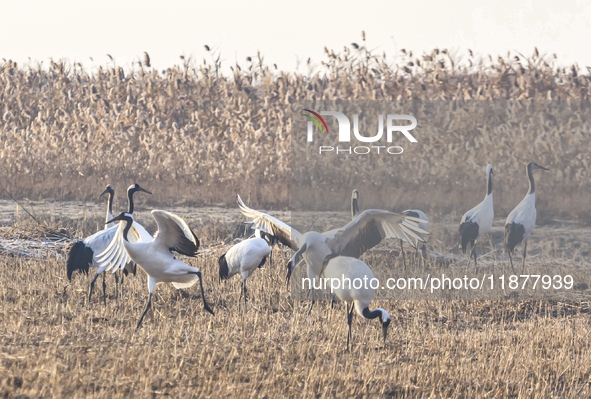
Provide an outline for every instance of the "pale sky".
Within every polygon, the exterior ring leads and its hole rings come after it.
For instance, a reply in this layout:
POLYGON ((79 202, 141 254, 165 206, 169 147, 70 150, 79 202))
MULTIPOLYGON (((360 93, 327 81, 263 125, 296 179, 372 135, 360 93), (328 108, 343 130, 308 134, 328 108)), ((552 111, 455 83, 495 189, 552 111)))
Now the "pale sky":
POLYGON ((106 54, 111 54, 118 65, 128 67, 147 51, 155 68, 163 69, 180 62, 179 55, 193 56, 198 61, 212 58, 204 49, 205 44, 220 51, 226 68, 237 61, 244 66, 246 56, 255 56, 259 49, 268 64, 276 63, 280 69, 290 71, 296 70, 296 60, 311 57, 317 63, 324 59, 324 47, 338 51, 353 42, 361 43, 361 31, 366 30, 368 47, 381 53, 385 50, 391 62, 403 47, 419 55, 434 48, 447 48, 457 55, 466 55, 468 47, 481 56, 505 54, 509 51, 531 55, 536 45, 542 53, 557 54, 559 64, 568 65, 577 62, 582 69, 591 65, 591 48, 587 41, 591 36, 591 2, 582 0, 540 1, 514 0, 420 1, 292 1, 262 0, 241 2, 172 0, 164 2, 151 1, 18 0, 3 3, 0 18, 0 57, 23 63, 30 58, 36 62, 64 58, 95 68, 99 65, 112 65, 106 54))

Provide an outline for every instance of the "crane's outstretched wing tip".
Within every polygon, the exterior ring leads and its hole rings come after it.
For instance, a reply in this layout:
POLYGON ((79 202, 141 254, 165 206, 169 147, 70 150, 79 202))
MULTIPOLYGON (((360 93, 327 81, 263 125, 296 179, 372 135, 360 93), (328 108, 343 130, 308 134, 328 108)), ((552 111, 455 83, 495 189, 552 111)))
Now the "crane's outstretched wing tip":
POLYGON ((403 217, 407 220, 410 220, 419 223, 429 223, 429 221, 424 219, 410 216, 405 216, 403 217))
POLYGON ((152 216, 153 215, 170 215, 172 214, 168 212, 163 210, 162 210, 155 209, 151 211, 152 216))

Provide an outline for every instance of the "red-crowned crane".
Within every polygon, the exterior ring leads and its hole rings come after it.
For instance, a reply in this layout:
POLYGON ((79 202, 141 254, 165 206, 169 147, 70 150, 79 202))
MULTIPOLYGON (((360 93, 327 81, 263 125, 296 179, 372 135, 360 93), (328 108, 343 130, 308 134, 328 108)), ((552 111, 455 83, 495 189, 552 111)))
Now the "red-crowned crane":
POLYGON ((539 169, 548 171, 549 169, 541 166, 534 162, 529 162, 526 168, 527 176, 529 180, 529 189, 523 200, 511 211, 506 220, 504 236, 504 242, 505 248, 509 255, 512 268, 513 264, 511 255, 515 247, 522 242, 524 243, 523 256, 523 262, 522 271, 525 267, 525 262, 527 250, 527 241, 535 225, 537 213, 535 206, 535 184, 533 174, 534 170, 539 169))
POLYGON ((148 242, 131 242, 128 235, 133 223, 133 216, 129 213, 123 213, 113 219, 123 221, 118 226, 116 233, 112 241, 104 251, 97 256, 99 263, 115 270, 122 268, 132 260, 144 270, 148 276, 149 298, 145 309, 138 323, 136 328, 140 327, 144 317, 151 306, 152 294, 158 282, 171 282, 177 289, 190 287, 199 280, 204 309, 213 315, 213 311, 208 305, 205 299, 201 273, 198 267, 189 266, 180 260, 174 258, 172 251, 191 257, 195 256, 199 247, 199 240, 183 219, 171 213, 160 210, 152 210, 152 215, 157 222, 158 228, 153 240, 148 242))
POLYGON ((323 277, 331 280, 331 282, 338 281, 340 284, 330 283, 334 288, 334 292, 339 299, 346 302, 348 330, 347 341, 348 348, 352 336, 351 329, 353 309, 362 317, 370 320, 378 318, 382 327, 382 334, 385 345, 387 336, 387 332, 391 319, 387 311, 381 308, 370 310, 369 306, 375 291, 372 287, 375 277, 372 271, 367 264, 360 260, 355 258, 342 256, 338 256, 328 260, 323 272, 323 277))
MULTIPOLYGON (((70 249, 66 264, 68 280, 71 280, 73 273, 78 270, 87 275, 90 267, 97 268, 97 272, 90 285, 88 303, 90 304, 93 289, 96 280, 105 270, 107 265, 100 267, 96 260, 96 255, 103 251, 111 241, 115 234, 117 227, 110 221, 113 219, 112 212, 112 203, 114 194, 114 190, 112 186, 108 185, 104 192, 100 195, 109 194, 106 225, 107 227, 88 237, 83 240, 77 241, 70 249)), ((142 225, 134 221, 132 236, 130 235, 131 239, 135 241, 146 240, 152 238, 142 225)), ((133 214, 134 208, 133 193, 140 192, 151 193, 141 187, 137 184, 133 184, 128 188, 127 193, 129 204, 129 213, 133 214)), ((135 265, 131 263, 123 270, 121 285, 123 286, 124 275, 130 272, 135 273, 135 265)), ((103 298, 106 306, 106 288, 105 277, 103 273, 103 298)))
POLYGON ((476 265, 477 259, 475 249, 476 245, 482 236, 486 234, 492 226, 494 217, 492 186, 493 165, 488 164, 486 168, 487 190, 484 200, 464 214, 461 220, 459 228, 460 244, 462 251, 465 255, 468 244, 471 244, 472 248, 468 265, 468 267, 473 256, 476 265))
POLYGON ((258 237, 248 239, 244 240, 230 248, 226 253, 220 256, 218 260, 219 268, 219 274, 220 280, 226 280, 239 273, 242 278, 242 287, 239 301, 244 295, 244 310, 246 313, 246 295, 247 291, 245 282, 256 270, 264 265, 271 252, 271 248, 265 239, 258 237))

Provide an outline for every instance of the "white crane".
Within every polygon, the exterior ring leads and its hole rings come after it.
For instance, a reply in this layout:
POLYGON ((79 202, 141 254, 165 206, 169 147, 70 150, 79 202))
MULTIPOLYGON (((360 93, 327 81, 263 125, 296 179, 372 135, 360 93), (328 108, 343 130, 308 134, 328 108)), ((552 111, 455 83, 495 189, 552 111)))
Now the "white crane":
POLYGON ((534 162, 531 162, 527 164, 526 170, 529 181, 529 189, 523 200, 511 211, 506 220, 504 236, 504 241, 505 249, 508 252, 512 268, 513 264, 511 254, 519 243, 524 242, 523 257, 523 264, 522 271, 525 267, 525 262, 527 250, 527 241, 535 225, 537 213, 535 206, 535 184, 533 174, 533 170, 540 169, 548 171, 549 169, 541 166, 534 162))
MULTIPOLYGON (((88 303, 90 304, 93 288, 98 276, 104 272, 108 265, 99 266, 96 255, 103 251, 112 240, 115 235, 117 228, 112 221, 112 202, 114 194, 114 188, 110 184, 101 196, 107 193, 109 194, 106 225, 106 228, 80 241, 77 241, 70 249, 67 260, 67 276, 70 281, 73 273, 78 270, 87 274, 90 267, 97 268, 97 273, 90 285, 88 303)), ((134 241, 139 241, 152 240, 150 234, 138 223, 134 221, 132 233, 129 238, 134 241)), ((133 196, 135 192, 145 192, 149 194, 152 193, 144 189, 137 184, 133 184, 128 188, 127 193, 129 204, 129 213, 133 214, 134 208, 133 196)), ((121 284, 123 286, 124 275, 130 272, 135 273, 135 265, 132 263, 126 266, 123 272, 121 284)), ((106 305, 106 288, 105 277, 103 273, 103 296, 104 302, 106 305)))
MULTIPOLYGON (((349 256, 357 258, 386 238, 402 238, 414 246, 413 241, 423 241, 419 234, 429 234, 417 225, 423 220, 390 212, 379 210, 367 210, 361 213, 345 226, 340 229, 322 234, 312 231, 302 234, 281 221, 267 214, 248 208, 238 195, 237 200, 241 211, 246 217, 252 220, 255 226, 274 235, 280 242, 296 251, 288 265, 288 282, 293 268, 301 256, 306 261, 308 277, 313 280, 319 277, 322 271, 323 262, 327 256, 349 256)), ((312 303, 308 312, 309 314, 315 302, 314 291, 312 286, 312 303)))
POLYGON ((204 309, 213 315, 214 314, 205 299, 201 273, 199 268, 187 265, 182 261, 174 258, 172 251, 191 257, 195 256, 199 247, 199 240, 183 219, 171 213, 160 210, 152 210, 152 215, 158 224, 158 230, 152 241, 132 243, 129 239, 129 232, 134 222, 132 214, 124 212, 113 219, 123 221, 118 225, 116 233, 111 242, 104 251, 97 256, 99 263, 115 271, 122 268, 132 260, 144 270, 148 276, 149 298, 145 309, 138 323, 137 328, 141 326, 144 317, 151 306, 152 294, 158 282, 171 282, 176 289, 192 287, 199 280, 204 309))
POLYGON ((370 320, 378 317, 382 325, 382 333, 385 344, 388 329, 391 319, 387 311, 381 308, 377 308, 373 310, 369 310, 369 305, 373 297, 375 290, 372 286, 372 281, 375 277, 372 271, 367 264, 360 260, 352 257, 339 256, 329 260, 323 272, 323 277, 329 279, 335 279, 331 285, 335 287, 334 292, 338 298, 346 302, 348 330, 347 343, 348 348, 351 338, 351 329, 353 310, 355 309, 360 316, 370 320))
POLYGON ((246 279, 252 275, 255 270, 262 267, 265 263, 272 250, 268 243, 265 239, 258 237, 248 239, 244 240, 230 248, 225 254, 221 255, 218 261, 219 265, 219 276, 221 280, 226 280, 239 273, 242 278, 242 287, 239 301, 244 295, 244 310, 246 313, 246 279))
POLYGON ((492 186, 493 165, 488 164, 486 168, 487 192, 484 200, 464 214, 461 220, 459 228, 460 244, 462 251, 465 255, 469 243, 472 247, 468 267, 473 256, 476 266, 477 262, 475 248, 481 237, 487 233, 492 226, 494 217, 492 186))
MULTIPOLYGON (((406 210, 402 212, 402 215, 409 216, 420 219, 424 220, 424 222, 421 222, 417 225, 424 230, 428 230, 429 223, 428 218, 426 214, 420 210, 406 210)), ((420 242, 416 244, 415 258, 415 262, 418 256, 418 251, 420 247, 421 249, 423 258, 427 257, 426 256, 426 252, 427 248, 424 242, 420 242)), ((400 244, 403 260, 404 267, 406 271, 405 252, 403 246, 404 241, 401 238, 400 244)), ((424 241, 424 234, 419 234, 419 235, 424 241)))

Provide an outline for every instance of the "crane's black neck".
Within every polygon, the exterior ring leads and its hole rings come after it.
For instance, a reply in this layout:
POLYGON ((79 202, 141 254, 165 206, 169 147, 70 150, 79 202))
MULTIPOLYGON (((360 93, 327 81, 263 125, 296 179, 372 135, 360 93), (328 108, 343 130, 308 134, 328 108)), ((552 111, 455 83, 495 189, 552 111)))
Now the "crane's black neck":
POLYGON ((532 164, 528 164, 527 169, 527 173, 529 181, 529 189, 528 194, 534 194, 535 192, 535 183, 533 175, 533 171, 531 165, 532 164))
POLYGON ((492 183, 492 169, 490 169, 487 176, 487 195, 491 195, 492 193, 493 184, 492 183))
POLYGON ((133 216, 134 208, 133 195, 135 192, 135 190, 131 189, 132 190, 128 190, 128 196, 129 208, 128 213, 132 214, 133 216))
POLYGON ((123 233, 123 238, 126 239, 124 240, 129 242, 128 237, 128 233, 132 225, 133 221, 133 219, 129 218, 125 218, 123 219, 126 224, 123 233))
POLYGON ((364 318, 365 317, 367 319, 374 319, 379 317, 381 321, 382 317, 382 313, 381 310, 377 309, 375 309, 372 311, 369 310, 369 308, 365 307, 362 312, 364 318))
POLYGON ((359 213, 358 200, 356 196, 352 196, 351 203, 351 205, 352 219, 356 217, 359 213))
POLYGON ((112 208, 113 200, 114 196, 114 192, 110 191, 109 193, 108 200, 108 211, 110 215, 113 215, 112 208))
POLYGON ((293 263, 292 267, 295 267, 296 265, 299 261, 299 259, 307 249, 307 245, 305 242, 302 247, 295 253, 293 259, 293 263))

